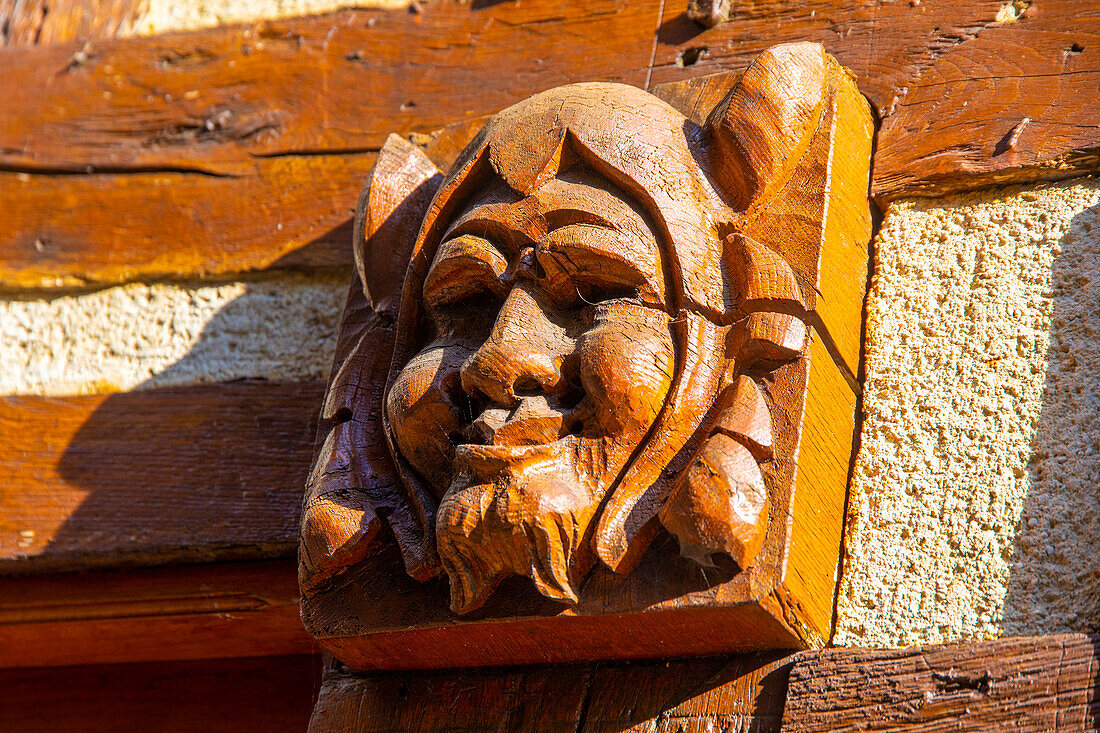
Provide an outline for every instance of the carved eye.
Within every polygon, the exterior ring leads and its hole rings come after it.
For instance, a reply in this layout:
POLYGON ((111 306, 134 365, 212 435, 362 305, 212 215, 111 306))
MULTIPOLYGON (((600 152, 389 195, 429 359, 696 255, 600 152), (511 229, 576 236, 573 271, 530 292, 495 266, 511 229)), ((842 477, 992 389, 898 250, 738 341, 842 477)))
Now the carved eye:
POLYGON ((486 240, 473 235, 464 235, 443 243, 438 251, 423 285, 424 300, 432 310, 479 309, 493 306, 498 307, 507 291, 502 279, 507 269, 508 262, 501 253, 486 240))
POLYGON ((635 300, 639 297, 637 288, 625 287, 620 284, 594 281, 582 282, 575 283, 574 288, 577 300, 576 304, 579 308, 588 305, 598 305, 617 300, 635 300))
POLYGON ((647 244, 632 235, 604 227, 588 225, 570 225, 550 232, 541 242, 536 256, 545 273, 545 288, 565 306, 578 308, 624 298, 639 299, 643 290, 649 294, 648 301, 658 301, 643 269, 645 265, 647 244))

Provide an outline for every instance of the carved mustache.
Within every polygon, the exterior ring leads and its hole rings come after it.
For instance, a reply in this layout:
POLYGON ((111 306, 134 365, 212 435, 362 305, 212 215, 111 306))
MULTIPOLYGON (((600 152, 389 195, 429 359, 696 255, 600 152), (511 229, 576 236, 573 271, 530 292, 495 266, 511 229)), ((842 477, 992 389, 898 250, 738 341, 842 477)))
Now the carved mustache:
POLYGON ((509 408, 491 405, 486 408, 465 428, 459 432, 460 437, 470 444, 490 446, 513 446, 536 445, 553 442, 571 434, 579 434, 583 431, 586 419, 591 416, 592 408, 590 403, 581 399, 570 399, 564 400, 536 395, 520 398, 515 406, 509 408))

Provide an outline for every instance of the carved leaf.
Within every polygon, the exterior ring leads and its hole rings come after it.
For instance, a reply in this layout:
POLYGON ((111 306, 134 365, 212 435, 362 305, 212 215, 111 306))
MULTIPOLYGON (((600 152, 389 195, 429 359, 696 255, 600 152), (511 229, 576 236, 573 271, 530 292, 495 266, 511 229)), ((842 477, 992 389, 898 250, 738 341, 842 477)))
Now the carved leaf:
POLYGON ((733 387, 733 396, 731 405, 722 411, 715 426, 715 430, 734 438, 748 449, 759 462, 772 459, 772 426, 770 412, 762 394, 752 378, 742 375, 737 380, 733 387))
POLYGON ((714 164, 717 179, 738 210, 745 211, 764 202, 778 192, 807 148, 820 118, 826 80, 826 59, 822 45, 814 43, 795 43, 776 46, 763 53, 746 71, 739 82, 712 112, 706 123, 712 134, 715 147, 714 164))
POLYGON ((726 553, 744 569, 751 563, 763 544, 768 516, 768 499, 763 477, 755 458, 749 450, 727 435, 720 433, 710 437, 702 450, 689 466, 682 481, 659 514, 662 523, 679 541, 682 555, 708 566, 712 564, 710 556, 715 553, 726 553))
MULTIPOLYGON (((441 180, 440 173, 420 150, 397 135, 391 135, 381 150, 360 197, 353 244, 359 281, 353 283, 341 321, 341 334, 318 430, 318 446, 306 493, 300 544, 299 583, 306 593, 365 557, 381 527, 380 510, 389 515, 391 524, 404 518, 411 526, 393 529, 399 537, 422 537, 426 534, 414 526, 416 513, 405 510, 409 500, 402 494, 380 425, 384 384, 394 346, 393 316, 420 222, 441 180)), ((421 547, 401 547, 410 571, 430 577, 423 564, 430 561, 421 547)))
POLYGON ((751 314, 748 319, 746 339, 738 354, 739 366, 744 369, 769 365, 773 367, 778 362, 784 362, 798 357, 805 345, 807 334, 806 325, 802 320, 790 314, 762 312, 751 314))
POLYGON ((399 294, 409 260, 409 253, 418 233, 424 214, 442 179, 441 173, 423 152, 399 135, 390 134, 382 147, 360 195, 353 238, 356 267, 367 297, 377 311, 399 294))
POLYGON ((800 288, 790 265, 779 255, 766 246, 742 234, 733 234, 727 242, 727 255, 731 260, 730 271, 734 277, 737 290, 739 307, 745 312, 766 311, 803 312, 805 308, 800 288))

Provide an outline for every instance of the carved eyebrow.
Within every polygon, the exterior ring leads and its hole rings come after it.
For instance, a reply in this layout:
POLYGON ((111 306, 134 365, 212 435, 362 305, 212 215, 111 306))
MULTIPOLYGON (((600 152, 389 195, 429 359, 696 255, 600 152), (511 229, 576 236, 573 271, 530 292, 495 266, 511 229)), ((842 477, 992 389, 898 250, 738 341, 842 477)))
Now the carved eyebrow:
POLYGON ((473 295, 486 292, 502 296, 506 289, 502 279, 508 269, 508 262, 504 255, 488 241, 474 235, 466 234, 449 239, 441 244, 425 278, 423 289, 424 300, 431 308, 459 301, 473 295))
POLYGON ((460 215, 450 226, 445 236, 451 238, 469 234, 492 241, 509 254, 513 254, 533 244, 547 232, 541 217, 531 215, 530 205, 523 201, 517 203, 497 202, 481 204, 460 215))
POLYGON ((662 264, 656 248, 651 243, 615 228, 588 224, 572 224, 555 229, 541 243, 537 250, 539 259, 550 278, 571 278, 637 290, 639 297, 646 303, 664 305, 664 279, 661 273, 662 264))
POLYGON ((559 208, 544 213, 543 217, 547 225, 547 233, 572 225, 581 225, 618 231, 620 227, 596 213, 580 209, 568 208, 559 208))

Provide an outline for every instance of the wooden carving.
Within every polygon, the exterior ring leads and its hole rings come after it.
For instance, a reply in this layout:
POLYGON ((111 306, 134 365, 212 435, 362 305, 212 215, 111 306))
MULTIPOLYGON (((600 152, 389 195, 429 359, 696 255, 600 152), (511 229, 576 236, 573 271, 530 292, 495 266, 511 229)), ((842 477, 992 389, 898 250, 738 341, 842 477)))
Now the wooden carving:
POLYGON ((426 151, 394 135, 387 141, 365 186, 355 221, 356 278, 351 289, 306 498, 300 559, 304 619, 318 640, 354 668, 449 666, 644 656, 813 645, 829 635, 854 408, 852 330, 857 345, 869 233, 867 186, 872 120, 849 75, 816 44, 791 44, 765 52, 745 73, 670 87, 659 96, 616 83, 573 84, 544 92, 492 116, 442 174, 428 155, 447 160, 445 134, 426 151))

